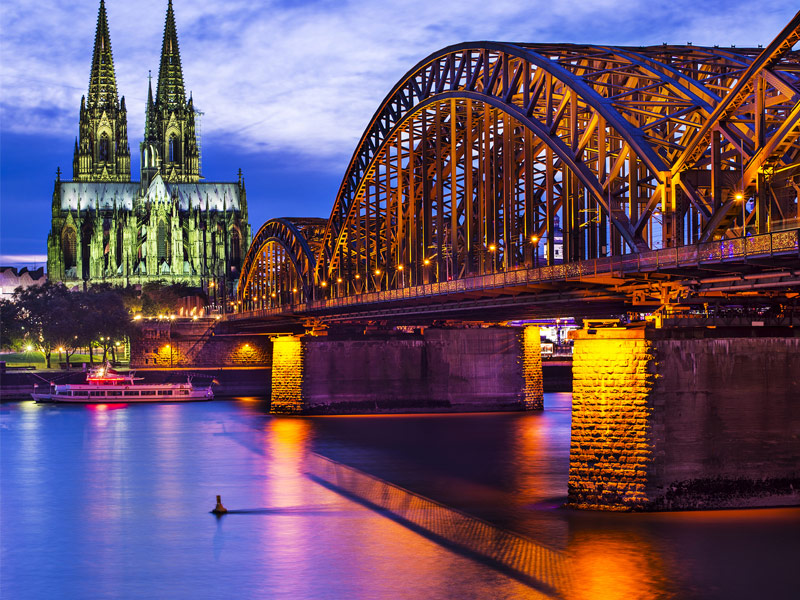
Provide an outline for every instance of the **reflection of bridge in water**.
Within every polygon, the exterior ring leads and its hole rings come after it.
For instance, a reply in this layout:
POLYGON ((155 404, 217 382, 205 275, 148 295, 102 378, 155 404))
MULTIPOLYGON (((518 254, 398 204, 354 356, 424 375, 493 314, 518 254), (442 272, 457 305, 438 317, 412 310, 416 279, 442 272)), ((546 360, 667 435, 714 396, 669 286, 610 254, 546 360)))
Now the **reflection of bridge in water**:
POLYGON ((571 570, 568 560, 563 553, 417 494, 343 464, 317 454, 311 454, 306 458, 304 466, 308 475, 315 481, 368 507, 379 511, 396 521, 447 547, 482 561, 538 589, 551 597, 563 597, 570 591, 571 570))
POLYGON ((363 135, 342 182, 329 219, 272 219, 257 233, 242 267, 236 319, 264 320, 293 314, 331 319, 429 315, 461 318, 517 316, 568 311, 577 314, 617 313, 640 306, 644 312, 662 305, 786 301, 799 286, 797 199, 800 188, 800 55, 791 49, 800 37, 800 14, 764 49, 670 46, 635 48, 556 44, 467 43, 443 49, 420 62, 403 77, 382 102, 363 135))

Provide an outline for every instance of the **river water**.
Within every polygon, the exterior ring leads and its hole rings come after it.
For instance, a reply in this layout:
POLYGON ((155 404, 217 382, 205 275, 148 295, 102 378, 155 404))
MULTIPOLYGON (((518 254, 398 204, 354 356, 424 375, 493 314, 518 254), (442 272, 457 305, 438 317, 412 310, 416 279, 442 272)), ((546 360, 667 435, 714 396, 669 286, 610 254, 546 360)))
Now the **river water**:
POLYGON ((571 599, 740 598, 797 598, 800 557, 800 508, 649 514, 590 513, 565 510, 569 444, 570 394, 546 394, 544 413, 337 417, 270 417, 264 401, 251 398, 188 404, 57 406, 14 401, 0 406, 0 596, 5 599, 440 599, 565 598, 571 599), (209 514, 219 493, 230 513, 219 518, 209 514))

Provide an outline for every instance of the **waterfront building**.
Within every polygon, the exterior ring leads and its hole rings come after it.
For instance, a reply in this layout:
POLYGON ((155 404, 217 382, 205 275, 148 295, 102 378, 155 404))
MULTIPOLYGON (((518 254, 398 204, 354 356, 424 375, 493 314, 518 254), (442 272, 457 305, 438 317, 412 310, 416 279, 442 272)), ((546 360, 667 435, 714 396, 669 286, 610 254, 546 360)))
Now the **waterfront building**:
POLYGON ((2 266, 0 269, 0 299, 11 300, 16 289, 20 287, 25 288, 37 285, 41 285, 47 281, 47 277, 42 266, 31 271, 25 266, 20 269, 10 266, 2 266))
POLYGON ((140 145, 141 181, 132 181, 125 98, 118 95, 107 14, 102 0, 99 9, 88 94, 81 99, 78 136, 75 142, 72 181, 62 180, 59 168, 53 194, 51 231, 48 237, 48 277, 71 287, 105 282, 116 285, 134 285, 157 281, 188 284, 210 290, 233 290, 239 275, 240 264, 251 239, 242 171, 235 182, 206 182, 201 175, 200 144, 193 98, 185 93, 175 17, 171 0, 168 4, 156 90, 149 81, 144 137, 140 145))

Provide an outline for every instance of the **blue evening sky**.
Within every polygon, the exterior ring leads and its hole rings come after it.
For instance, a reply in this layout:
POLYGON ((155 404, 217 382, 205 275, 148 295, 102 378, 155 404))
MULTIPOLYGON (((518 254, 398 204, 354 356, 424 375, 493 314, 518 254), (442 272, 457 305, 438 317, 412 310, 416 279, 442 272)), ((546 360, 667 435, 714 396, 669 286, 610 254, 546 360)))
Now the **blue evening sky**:
MULTIPOLYGON (((353 0, 267 1, 237 0, 174 0, 186 90, 193 93, 196 107, 206 113, 202 119, 202 173, 208 181, 234 181, 239 167, 246 178, 250 219, 254 232, 269 218, 281 216, 328 216, 348 161, 365 126, 381 100, 402 75, 422 58, 445 46, 464 41, 485 40, 590 43, 625 45, 676 44, 756 46, 769 43, 793 16, 798 7, 788 0, 549 0, 353 0)), ((34 265, 45 261, 55 171, 58 166, 70 180, 80 98, 87 90, 99 0, 3 0, 0 9, 0 264, 34 265)), ((106 0, 119 93, 126 96, 133 179, 138 179, 148 69, 157 75, 167 0, 106 0)))

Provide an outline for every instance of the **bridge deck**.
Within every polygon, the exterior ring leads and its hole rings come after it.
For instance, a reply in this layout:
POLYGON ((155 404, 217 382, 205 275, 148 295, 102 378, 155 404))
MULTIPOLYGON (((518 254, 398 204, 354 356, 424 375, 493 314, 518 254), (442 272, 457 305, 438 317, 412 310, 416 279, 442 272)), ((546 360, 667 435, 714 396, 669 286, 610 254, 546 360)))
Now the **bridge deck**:
POLYGON ((750 237, 729 239, 710 243, 533 268, 504 271, 450 281, 313 301, 281 307, 245 311, 225 317, 230 322, 236 323, 320 317, 330 321, 356 319, 412 319, 426 316, 431 318, 496 319, 571 313, 577 315, 619 314, 636 305, 646 312, 664 303, 664 283, 679 297, 695 296, 700 302, 729 293, 747 291, 751 294, 800 292, 800 228, 750 237))

